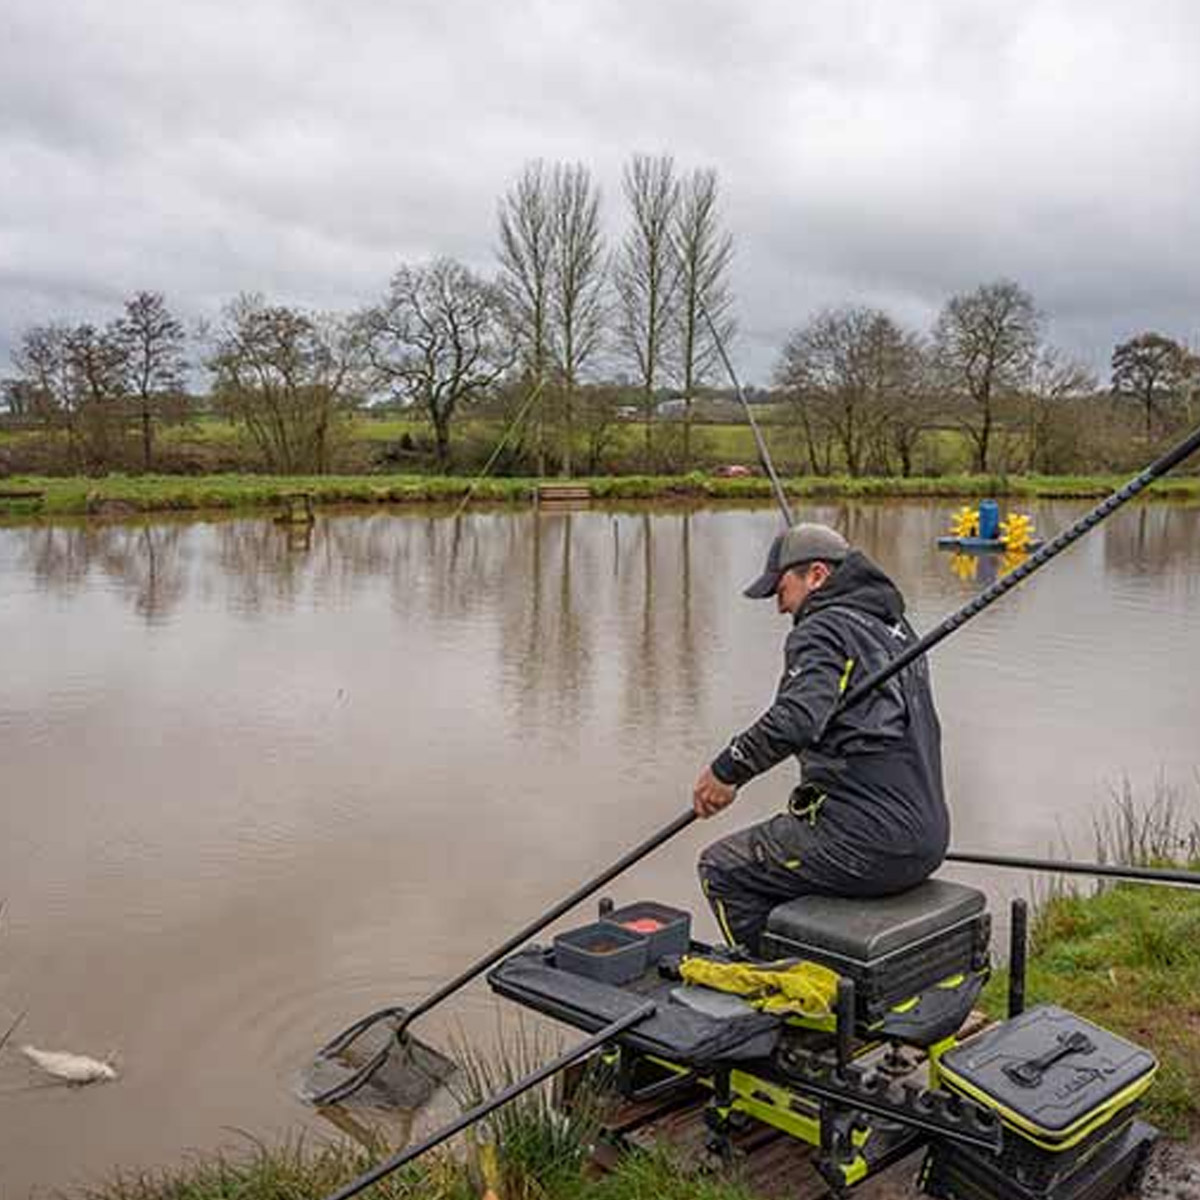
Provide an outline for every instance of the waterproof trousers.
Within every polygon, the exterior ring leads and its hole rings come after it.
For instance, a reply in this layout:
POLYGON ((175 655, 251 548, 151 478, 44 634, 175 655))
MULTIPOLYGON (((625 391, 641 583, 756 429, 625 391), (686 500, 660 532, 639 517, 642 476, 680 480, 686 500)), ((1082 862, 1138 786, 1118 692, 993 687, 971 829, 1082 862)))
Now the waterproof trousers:
POLYGON ((926 857, 894 856, 858 845, 804 817, 786 812, 734 833, 708 846, 699 857, 698 869, 701 885, 727 943, 741 946, 757 957, 761 952, 760 939, 772 909, 783 902, 808 894, 872 897, 893 894, 914 887, 938 867, 942 855, 926 857))

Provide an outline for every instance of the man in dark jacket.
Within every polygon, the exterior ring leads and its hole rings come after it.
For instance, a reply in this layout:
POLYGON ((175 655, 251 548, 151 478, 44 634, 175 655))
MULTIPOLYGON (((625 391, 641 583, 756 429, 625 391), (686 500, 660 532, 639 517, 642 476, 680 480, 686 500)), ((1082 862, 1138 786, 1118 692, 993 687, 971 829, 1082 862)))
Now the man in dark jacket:
POLYGON ((779 611, 793 616, 793 627, 786 640, 784 672, 771 707, 712 761, 696 782, 693 798, 696 814, 708 818, 734 801, 738 788, 792 754, 800 761, 801 784, 792 791, 787 812, 715 842, 702 853, 699 864, 701 883, 727 941, 755 951, 772 907, 807 892, 866 897, 890 894, 913 887, 939 867, 948 845, 949 823, 943 792, 940 728, 923 657, 843 712, 836 707, 847 687, 877 672, 915 639, 898 589, 862 552, 852 551, 840 533, 820 524, 797 524, 774 539, 763 575, 744 591, 751 598, 775 597, 779 611))

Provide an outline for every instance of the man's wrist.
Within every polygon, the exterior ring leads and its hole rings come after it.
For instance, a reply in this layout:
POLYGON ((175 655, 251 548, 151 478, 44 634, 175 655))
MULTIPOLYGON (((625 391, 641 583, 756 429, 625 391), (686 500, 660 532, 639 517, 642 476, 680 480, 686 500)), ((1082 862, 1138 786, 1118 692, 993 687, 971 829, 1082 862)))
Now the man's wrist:
POLYGON ((728 786, 739 787, 751 777, 746 771, 744 765, 738 762, 732 754, 730 749, 726 748, 710 763, 710 769, 717 780, 728 786))

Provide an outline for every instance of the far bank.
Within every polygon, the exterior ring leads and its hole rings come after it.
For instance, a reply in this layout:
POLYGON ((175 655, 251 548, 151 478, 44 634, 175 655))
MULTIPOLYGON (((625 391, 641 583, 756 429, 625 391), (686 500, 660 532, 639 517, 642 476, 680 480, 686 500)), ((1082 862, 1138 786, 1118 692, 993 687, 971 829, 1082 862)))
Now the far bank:
MULTIPOLYGON (((98 478, 25 476, 0 479, 0 517, 61 516, 118 516, 157 512, 278 508, 290 503, 327 506, 453 502, 527 504, 535 502, 540 484, 564 482, 529 478, 492 478, 476 482, 465 476, 396 475, 294 476, 227 474, 201 476, 113 475, 98 478)), ((948 501, 992 497, 1002 500, 1045 499, 1099 499, 1126 482, 1126 477, 1103 475, 1073 476, 1014 475, 1004 476, 953 475, 934 477, 894 477, 806 476, 783 480, 788 495, 796 500, 942 498, 948 501)), ((596 501, 773 501, 770 481, 762 476, 725 478, 696 473, 671 476, 634 475, 571 479, 571 486, 585 488, 596 501)), ((1157 480, 1146 492, 1151 499, 1200 500, 1200 476, 1178 476, 1157 480)))

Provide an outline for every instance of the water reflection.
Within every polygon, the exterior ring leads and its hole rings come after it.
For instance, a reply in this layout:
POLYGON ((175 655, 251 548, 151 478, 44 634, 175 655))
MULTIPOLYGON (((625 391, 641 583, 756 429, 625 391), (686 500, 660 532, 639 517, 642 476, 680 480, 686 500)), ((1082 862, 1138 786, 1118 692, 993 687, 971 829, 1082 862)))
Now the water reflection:
MULTIPOLYGON (((302 538, 266 519, 0 526, 0 745, 7 825, 0 841, 0 890, 7 900, 0 1001, 29 1008, 37 1027, 82 1048, 120 1045, 132 1065, 111 1109, 42 1096, 6 1109, 0 1127, 0 1192, 69 1182, 83 1170, 177 1160, 181 1145, 215 1145, 230 1123, 264 1133, 311 1117, 290 1100, 293 1071, 336 1026, 381 1003, 415 999, 681 810, 698 765, 759 711, 778 675, 785 620, 739 591, 757 573, 780 518, 765 508, 634 511, 393 511, 321 516, 302 538)), ((1089 853, 1091 817, 1113 779, 1191 781, 1200 719, 1200 508, 1153 504, 1126 509, 944 644, 932 655, 957 845, 1027 855, 1060 849, 1066 833, 1089 853)), ((936 545, 948 503, 805 505, 803 517, 839 525, 901 584, 919 628, 927 629, 984 586, 1003 561, 979 557, 969 580, 936 545)), ((639 867, 626 892, 696 907, 694 857, 710 826, 639 867)), ((730 825, 763 816, 786 796, 792 773, 784 767, 748 788, 730 825)), ((1034 507, 1039 531, 1051 538, 1090 506, 1055 501, 1034 507)), ((466 993, 455 1009, 472 1035, 493 1025, 484 997, 466 993)))

